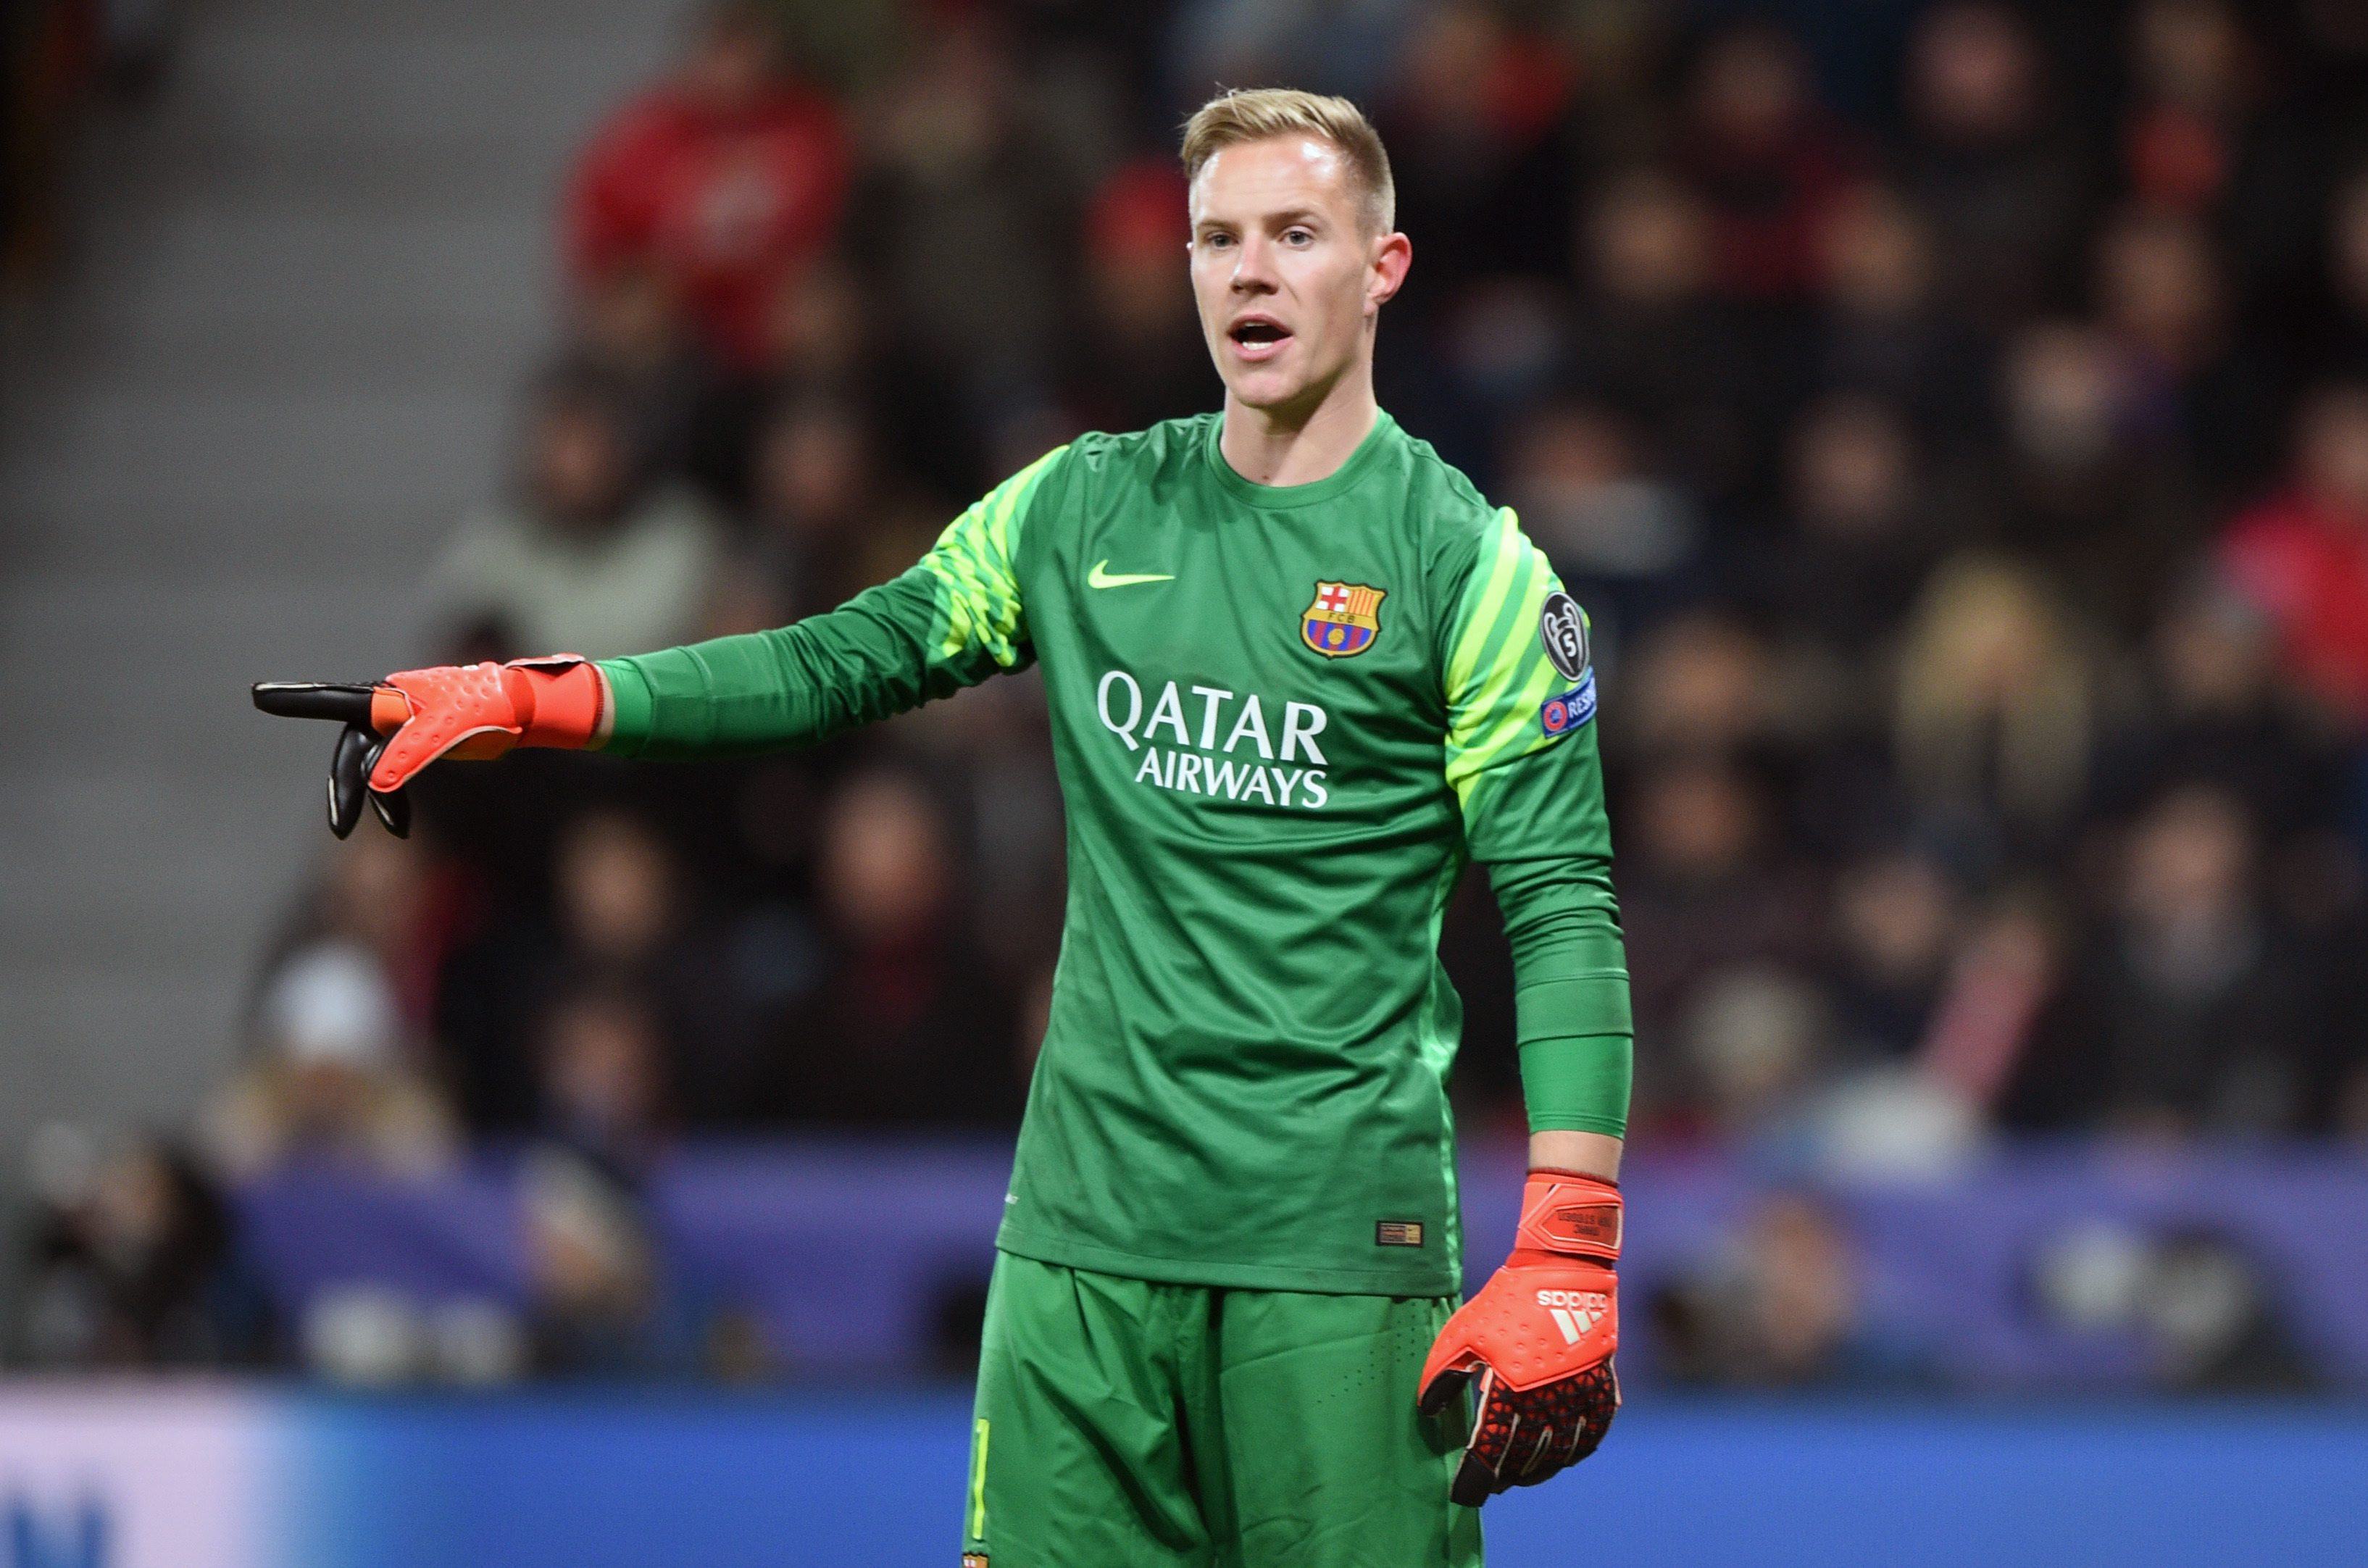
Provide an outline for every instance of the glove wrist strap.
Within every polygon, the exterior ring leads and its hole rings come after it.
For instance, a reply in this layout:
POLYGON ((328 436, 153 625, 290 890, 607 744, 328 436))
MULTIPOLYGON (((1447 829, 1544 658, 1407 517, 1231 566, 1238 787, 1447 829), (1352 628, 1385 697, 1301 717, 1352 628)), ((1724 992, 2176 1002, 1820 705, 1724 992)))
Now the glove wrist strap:
POLYGON ((588 745, 597 733, 605 692, 597 667, 576 656, 563 654, 512 662, 504 667, 504 685, 522 726, 515 744, 526 747, 581 749, 588 745))
POLYGON ((1624 1206, 1618 1186, 1600 1178, 1561 1171, 1531 1171, 1525 1186, 1514 1251, 1588 1259, 1611 1266, 1618 1260, 1624 1226, 1624 1206))

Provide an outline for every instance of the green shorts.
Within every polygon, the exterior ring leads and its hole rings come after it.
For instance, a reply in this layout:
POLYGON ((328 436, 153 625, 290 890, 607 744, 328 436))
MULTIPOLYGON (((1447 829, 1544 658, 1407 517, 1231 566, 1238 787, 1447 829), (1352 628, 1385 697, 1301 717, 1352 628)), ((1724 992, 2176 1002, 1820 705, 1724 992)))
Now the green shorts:
POLYGON ((1420 1367, 1455 1303, 1447 1299, 1316 1294, 1163 1284, 1090 1272, 998 1254, 986 1308, 964 1515, 964 1568, 1475 1568, 1481 1562, 1479 1514, 1448 1501, 1464 1436, 1461 1410, 1427 1421, 1415 1411, 1420 1367))

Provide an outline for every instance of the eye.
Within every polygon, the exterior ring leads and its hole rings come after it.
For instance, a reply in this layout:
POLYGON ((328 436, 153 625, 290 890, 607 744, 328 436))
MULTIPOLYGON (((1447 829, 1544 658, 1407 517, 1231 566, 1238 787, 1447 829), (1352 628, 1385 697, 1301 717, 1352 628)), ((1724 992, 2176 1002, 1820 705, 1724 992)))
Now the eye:
POLYGON ((1201 243, 1204 247, 1212 249, 1221 249, 1229 246, 1232 242, 1232 236, 1220 232, 1212 232, 1202 235, 1201 243))
POLYGON ((1310 230, 1299 227, 1294 227, 1286 231, 1282 237, 1285 243, 1303 246, 1313 243, 1315 237, 1310 230))

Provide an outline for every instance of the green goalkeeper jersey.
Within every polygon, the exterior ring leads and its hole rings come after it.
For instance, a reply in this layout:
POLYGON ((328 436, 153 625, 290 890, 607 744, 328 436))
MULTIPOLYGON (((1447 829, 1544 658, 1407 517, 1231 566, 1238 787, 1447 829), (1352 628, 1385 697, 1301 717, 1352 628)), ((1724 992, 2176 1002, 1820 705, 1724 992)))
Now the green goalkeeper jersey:
POLYGON ((1045 1262, 1178 1283, 1432 1296, 1458 1289, 1460 1241, 1447 1077, 1460 1033, 1461 1006, 1436 956, 1442 910, 1468 857, 1489 865, 1514 947, 1520 1031, 1533 1126, 1622 1131, 1630 1024, 1597 754, 1586 621, 1515 521, 1385 415, 1342 468, 1316 483, 1270 488, 1240 478, 1220 454, 1218 415, 1077 440, 1037 461, 964 513, 916 567, 833 612, 785 629, 603 664, 616 698, 611 751, 647 756, 717 756, 813 740, 1033 662, 1042 666, 1067 819, 1068 902, 1046 1036, 1034 1073, 998 1246, 1045 1262))

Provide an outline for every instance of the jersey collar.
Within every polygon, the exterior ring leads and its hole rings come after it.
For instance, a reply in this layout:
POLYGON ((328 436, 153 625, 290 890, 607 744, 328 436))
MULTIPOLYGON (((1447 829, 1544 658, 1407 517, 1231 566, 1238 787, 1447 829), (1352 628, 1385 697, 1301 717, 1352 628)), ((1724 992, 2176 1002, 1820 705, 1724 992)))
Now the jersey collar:
POLYGON ((1372 429, 1347 460, 1328 476, 1312 483, 1285 486, 1264 485, 1246 479, 1231 467, 1219 446, 1224 421, 1222 414, 1210 422, 1204 448, 1208 467, 1220 488, 1247 505, 1264 510, 1289 510, 1330 501, 1358 485, 1380 465, 1383 452, 1397 429, 1395 422, 1385 410, 1380 410, 1372 429))

